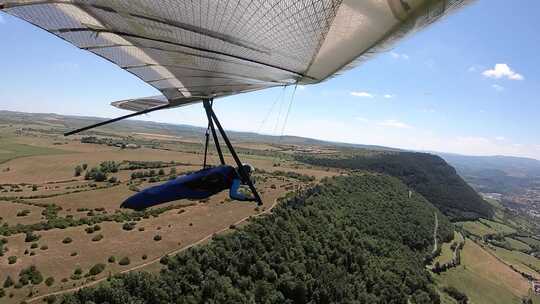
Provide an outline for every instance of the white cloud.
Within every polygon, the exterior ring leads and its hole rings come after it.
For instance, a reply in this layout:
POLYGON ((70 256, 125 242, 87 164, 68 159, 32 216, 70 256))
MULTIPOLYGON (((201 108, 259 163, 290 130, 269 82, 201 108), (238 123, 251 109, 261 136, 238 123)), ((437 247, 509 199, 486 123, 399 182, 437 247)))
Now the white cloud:
POLYGON ((495 65, 494 69, 489 69, 485 71, 482 73, 485 77, 498 79, 502 78, 506 78, 512 80, 523 80, 524 76, 512 70, 507 64, 503 63, 500 63, 495 65))
POLYGON ((394 98, 396 96, 393 94, 386 94, 382 96, 385 98, 388 99, 394 98))
POLYGON ((408 60, 410 57, 406 54, 402 53, 398 53, 393 51, 389 54, 395 59, 399 59, 408 60))
POLYGON ((502 136, 498 136, 494 138, 498 141, 504 141, 506 138, 502 136))
POLYGON ((299 85, 296 87, 300 90, 303 90, 307 88, 303 85, 299 85))
POLYGON ((429 108, 425 108, 427 109, 422 109, 421 112, 426 113, 435 113, 436 111, 436 110, 429 108))
POLYGON ((491 87, 495 89, 496 91, 501 92, 505 90, 505 88, 499 85, 495 84, 494 83, 491 87))
POLYGON ((374 96, 374 95, 364 91, 354 91, 349 93, 351 94, 350 95, 357 97, 369 98, 373 98, 374 96))
POLYGON ((408 129, 412 128, 411 126, 405 123, 395 120, 385 120, 378 123, 377 123, 379 126, 395 128, 404 129, 408 129))

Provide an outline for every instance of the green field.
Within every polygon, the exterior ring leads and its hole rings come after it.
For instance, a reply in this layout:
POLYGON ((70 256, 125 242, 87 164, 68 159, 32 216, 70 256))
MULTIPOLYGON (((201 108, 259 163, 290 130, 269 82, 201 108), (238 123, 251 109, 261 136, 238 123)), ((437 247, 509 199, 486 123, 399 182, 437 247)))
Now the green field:
POLYGON ((512 249, 519 251, 527 251, 531 250, 531 247, 527 244, 521 241, 511 238, 506 237, 505 239, 510 245, 512 249))
POLYGON ((484 219, 480 219, 480 222, 486 226, 490 227, 490 228, 495 230, 500 233, 507 234, 511 234, 516 232, 516 229, 513 228, 507 225, 497 222, 489 220, 484 219))
POLYGON ((540 247, 540 240, 534 239, 535 238, 525 237, 515 237, 516 239, 529 245, 530 246, 535 246, 540 247))
POLYGON ((480 304, 499 304, 520 303, 520 298, 514 295, 508 290, 500 285, 487 280, 473 271, 469 270, 462 266, 460 266, 443 273, 435 278, 439 286, 452 286, 465 293, 469 298, 471 303, 480 304))
POLYGON ((517 251, 512 251, 502 248, 497 247, 495 251, 493 251, 497 256, 506 262, 520 268, 524 270, 532 271, 537 270, 537 277, 540 278, 540 263, 540 259, 534 257, 524 253, 517 251))
POLYGON ((474 235, 480 237, 482 237, 489 234, 494 234, 498 232, 496 230, 485 225, 480 222, 476 221, 468 221, 466 222, 456 222, 456 225, 462 226, 465 230, 474 235))
POLYGON ((28 145, 24 144, 14 143, 8 140, 0 140, 0 164, 8 161, 14 159, 24 157, 40 155, 47 155, 67 153, 65 151, 57 149, 42 147, 28 145))

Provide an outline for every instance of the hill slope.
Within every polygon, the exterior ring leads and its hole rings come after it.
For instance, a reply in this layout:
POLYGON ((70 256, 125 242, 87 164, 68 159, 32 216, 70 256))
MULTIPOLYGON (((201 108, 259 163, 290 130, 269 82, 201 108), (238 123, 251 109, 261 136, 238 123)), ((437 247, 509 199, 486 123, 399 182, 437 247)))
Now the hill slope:
POLYGON ((441 156, 456 169, 461 176, 478 191, 487 193, 494 192, 504 194, 524 193, 529 189, 533 188, 540 182, 540 161, 535 159, 518 157, 498 156, 468 156, 453 154, 440 153, 441 156))
POLYGON ((408 186, 420 193, 444 213, 454 219, 472 219, 480 217, 490 218, 493 214, 492 207, 479 196, 456 172, 454 168, 450 166, 441 158, 435 155, 410 152, 372 152, 368 153, 356 154, 347 158, 333 157, 322 157, 310 155, 300 155, 295 158, 300 161, 312 164, 332 167, 365 170, 387 174, 399 178, 408 186))
MULTIPOLYGON (((367 303, 437 303, 439 297, 423 264, 424 257, 432 250, 436 209, 419 194, 408 199, 408 188, 395 178, 366 174, 332 179, 306 193, 276 207, 271 215, 257 219, 232 234, 215 237, 210 244, 192 249, 168 260, 168 268, 156 276, 145 273, 135 273, 113 278, 110 282, 93 289, 85 289, 67 298, 67 303, 170 303, 338 303, 352 302, 367 303)), ((451 225, 445 217, 439 214, 439 239, 448 239, 452 234, 451 225)))

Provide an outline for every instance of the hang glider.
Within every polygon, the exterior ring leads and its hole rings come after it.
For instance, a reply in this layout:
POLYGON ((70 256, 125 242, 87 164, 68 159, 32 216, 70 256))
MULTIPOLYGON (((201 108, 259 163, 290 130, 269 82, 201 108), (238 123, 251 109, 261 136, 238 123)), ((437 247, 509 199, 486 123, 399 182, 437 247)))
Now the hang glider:
MULTIPOLYGON (((0 0, 0 10, 29 22, 61 38, 79 48, 94 53, 138 77, 161 92, 162 96, 127 100, 111 103, 116 107, 137 112, 67 133, 69 135, 123 119, 158 110, 202 102, 208 118, 205 151, 205 165, 210 129, 222 164, 225 163, 214 124, 219 131, 238 167, 242 165, 211 106, 215 98, 280 86, 295 84, 305 85, 318 83, 354 67, 377 53, 386 51, 394 43, 408 34, 422 28, 472 0, 161 0, 0 0)), ((239 174, 248 183, 259 204, 261 200, 244 169, 239 169, 239 174)))
POLYGON ((162 0, 0 0, 0 10, 27 21, 65 40, 79 48, 89 51, 110 61, 141 79, 161 92, 165 98, 149 98, 113 103, 118 108, 140 111, 155 107, 159 100, 164 100, 172 107, 235 94, 290 84, 314 84, 347 70, 368 59, 374 54, 387 51, 390 45, 407 34, 430 24, 438 18, 470 1, 465 0, 220 0, 162 0))

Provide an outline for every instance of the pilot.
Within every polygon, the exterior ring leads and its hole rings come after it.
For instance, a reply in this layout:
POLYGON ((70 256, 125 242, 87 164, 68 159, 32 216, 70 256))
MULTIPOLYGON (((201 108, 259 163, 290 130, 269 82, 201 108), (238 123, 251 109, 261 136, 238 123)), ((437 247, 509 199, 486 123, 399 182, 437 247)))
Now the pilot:
MULTIPOLYGON (((229 189, 229 195, 231 199, 242 201, 255 201, 253 195, 245 195, 240 192, 241 185, 248 182, 242 179, 237 168, 227 165, 222 165, 216 167, 208 168, 176 178, 163 184, 148 188, 130 197, 123 202, 120 207, 136 210, 142 210, 149 207, 168 202, 181 199, 202 199, 207 198, 224 190, 229 189)), ((243 164, 242 168, 249 178, 254 169, 250 164, 243 164)))

